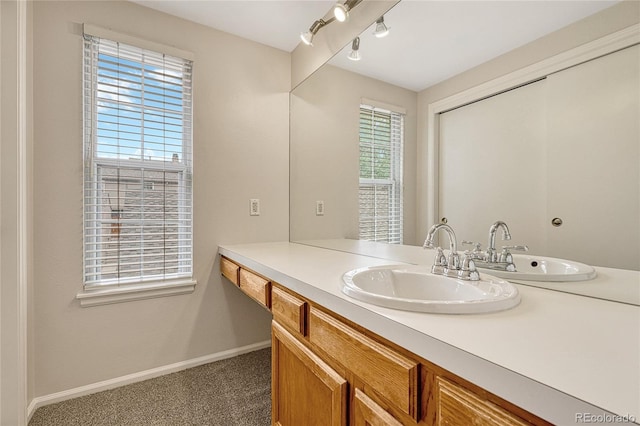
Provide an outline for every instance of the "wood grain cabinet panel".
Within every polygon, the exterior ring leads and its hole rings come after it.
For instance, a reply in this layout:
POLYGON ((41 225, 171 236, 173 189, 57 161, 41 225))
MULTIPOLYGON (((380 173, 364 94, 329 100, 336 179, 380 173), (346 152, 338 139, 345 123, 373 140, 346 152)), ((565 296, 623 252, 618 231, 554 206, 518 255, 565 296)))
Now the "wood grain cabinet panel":
POLYGON ((305 316, 307 303, 300 299, 277 287, 272 287, 271 300, 271 309, 275 320, 279 323, 284 325, 292 330, 297 332, 304 336, 306 329, 306 320, 305 316))
POLYGON ((531 425, 529 423, 488 401, 481 399, 473 393, 439 376, 436 380, 436 397, 437 405, 436 426, 518 426, 531 425))
POLYGON ((232 282, 237 285, 239 285, 239 274, 240 266, 236 264, 224 257, 220 257, 220 269, 223 276, 224 276, 232 282))
POLYGON ((367 396, 364 392, 359 389, 355 389, 355 392, 353 406, 353 426, 402 426, 402 424, 390 414, 367 396))
POLYGON ((250 271, 241 268, 239 274, 239 285, 241 290, 258 302, 270 309, 270 301, 271 285, 270 281, 250 271))
POLYGON ((347 426, 347 400, 348 396, 347 381, 279 324, 273 320, 272 325, 272 424, 279 426, 347 426))
POLYGON ((404 356, 368 337, 327 314, 312 307, 309 312, 309 341, 338 362, 346 367, 382 396, 401 410, 416 420, 418 415, 418 386, 419 370, 418 363, 404 356))

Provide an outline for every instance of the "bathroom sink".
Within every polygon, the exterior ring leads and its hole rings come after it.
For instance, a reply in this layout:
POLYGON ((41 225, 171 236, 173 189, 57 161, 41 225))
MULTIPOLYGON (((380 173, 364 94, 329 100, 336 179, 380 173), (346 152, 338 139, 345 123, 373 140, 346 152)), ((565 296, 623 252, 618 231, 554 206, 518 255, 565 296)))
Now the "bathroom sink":
POLYGON ((365 302, 390 308, 433 313, 460 314, 485 313, 509 309, 515 307, 520 301, 520 296, 515 286, 504 280, 482 273, 479 281, 468 281, 431 274, 431 266, 415 265, 393 265, 362 268, 344 273, 342 290, 346 295, 365 302))
POLYGON ((510 272, 491 269, 486 269, 477 264, 477 268, 498 277, 510 280, 519 280, 553 282, 583 281, 592 279, 596 277, 596 273, 593 267, 585 264, 573 261, 556 258, 522 254, 512 254, 514 263, 516 268, 516 272, 510 272))

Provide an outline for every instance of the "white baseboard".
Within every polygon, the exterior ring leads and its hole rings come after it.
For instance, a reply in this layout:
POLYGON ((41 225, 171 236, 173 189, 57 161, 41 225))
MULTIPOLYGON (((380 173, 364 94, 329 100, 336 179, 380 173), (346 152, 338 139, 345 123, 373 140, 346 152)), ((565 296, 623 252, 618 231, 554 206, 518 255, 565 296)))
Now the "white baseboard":
POLYGON ((36 410, 40 407, 70 399, 142 381, 205 364, 229 358, 262 349, 271 346, 271 341, 267 340, 253 344, 192 359, 123 376, 79 387, 34 398, 29 404, 27 410, 27 417, 29 421, 36 410))

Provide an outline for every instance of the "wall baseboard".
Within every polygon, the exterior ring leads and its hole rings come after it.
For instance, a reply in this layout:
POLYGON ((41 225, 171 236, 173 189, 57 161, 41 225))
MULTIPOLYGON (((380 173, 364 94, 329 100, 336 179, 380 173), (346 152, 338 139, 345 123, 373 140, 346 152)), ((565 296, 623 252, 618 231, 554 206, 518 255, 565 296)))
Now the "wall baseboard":
POLYGON ((29 421, 36 410, 40 407, 110 389, 158 377, 164 375, 209 363, 229 358, 247 353, 266 348, 271 346, 271 341, 267 340, 253 344, 216 353, 188 360, 143 371, 63 391, 51 394, 33 398, 30 402, 27 409, 27 421, 29 421))

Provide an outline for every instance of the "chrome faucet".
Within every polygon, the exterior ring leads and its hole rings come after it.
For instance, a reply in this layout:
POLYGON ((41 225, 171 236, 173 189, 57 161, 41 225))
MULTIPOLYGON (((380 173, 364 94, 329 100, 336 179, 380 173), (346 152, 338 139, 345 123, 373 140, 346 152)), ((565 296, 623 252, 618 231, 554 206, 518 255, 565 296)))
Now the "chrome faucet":
POLYGON ((513 272, 517 271, 513 261, 513 257, 510 250, 528 251, 527 245, 513 246, 503 246, 499 256, 495 244, 496 236, 498 229, 502 228, 502 240, 506 241, 511 239, 511 235, 508 227, 504 221, 497 221, 489 228, 489 240, 487 249, 483 251, 480 243, 475 243, 463 240, 463 244, 471 244, 475 246, 474 250, 470 252, 478 267, 513 272))
POLYGON ((463 261, 460 261, 460 257, 457 251, 457 240, 453 230, 448 224, 440 223, 432 226, 428 233, 422 248, 434 248, 434 239, 436 234, 439 230, 443 230, 447 233, 449 240, 450 252, 447 259, 441 247, 437 247, 436 255, 432 269, 432 273, 445 276, 467 280, 479 280, 479 274, 476 269, 475 264, 470 252, 466 252, 463 261))
POLYGON ((511 235, 508 227, 505 222, 501 221, 497 221, 493 224, 492 224, 489 230, 489 241, 487 251, 486 250, 488 262, 497 262, 497 255, 495 246, 495 242, 496 234, 499 228, 502 228, 503 231, 502 238, 503 241, 507 240, 511 240, 511 235))

